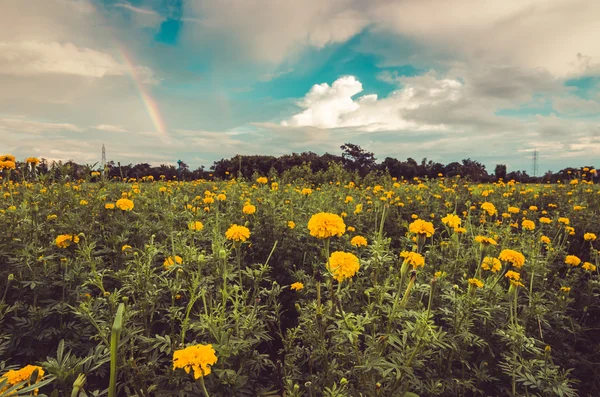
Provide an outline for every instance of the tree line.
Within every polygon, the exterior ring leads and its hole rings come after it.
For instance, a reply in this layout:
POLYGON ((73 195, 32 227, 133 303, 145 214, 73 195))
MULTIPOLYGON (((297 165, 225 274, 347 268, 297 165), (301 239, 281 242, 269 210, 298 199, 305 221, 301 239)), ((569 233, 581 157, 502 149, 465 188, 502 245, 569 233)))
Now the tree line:
MULTIPOLYGON (((183 161, 179 161, 179 167, 168 165, 153 166, 147 163, 123 165, 110 160, 103 171, 109 179, 120 178, 140 178, 151 175, 156 181, 161 178, 185 180, 206 179, 227 179, 233 177, 251 178, 255 175, 286 176, 294 176, 301 177, 305 174, 313 174, 324 173, 334 166, 340 167, 358 177, 364 177, 370 174, 387 174, 398 179, 429 178, 460 176, 474 182, 492 182, 500 179, 518 181, 522 183, 551 182, 570 179, 581 172, 580 168, 565 168, 555 173, 549 171, 538 177, 531 176, 524 170, 508 172, 505 164, 497 164, 493 173, 489 173, 484 164, 468 158, 461 161, 444 164, 424 158, 419 162, 410 157, 403 161, 389 156, 379 163, 373 154, 355 144, 347 143, 340 147, 341 155, 326 153, 322 155, 311 152, 293 153, 280 156, 256 155, 237 155, 228 159, 223 158, 214 162, 208 170, 203 166, 193 170, 183 161)), ((79 179, 97 169, 96 165, 83 165, 70 161, 50 164, 42 158, 37 171, 55 178, 65 177, 79 179)))

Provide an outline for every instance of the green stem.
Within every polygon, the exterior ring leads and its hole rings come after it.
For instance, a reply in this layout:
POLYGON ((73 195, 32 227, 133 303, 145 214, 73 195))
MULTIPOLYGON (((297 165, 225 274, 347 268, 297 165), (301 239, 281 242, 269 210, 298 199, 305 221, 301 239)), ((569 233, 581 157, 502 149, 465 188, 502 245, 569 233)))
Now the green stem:
POLYGON ((123 319, 124 305, 122 302, 118 307, 114 323, 113 324, 111 335, 110 368, 110 376, 108 393, 108 397, 116 397, 116 389, 117 367, 117 356, 118 346, 123 324, 123 319))
POLYGON ((204 380, 204 376, 201 376, 200 379, 200 383, 203 393, 205 397, 210 397, 207 391, 204 380))

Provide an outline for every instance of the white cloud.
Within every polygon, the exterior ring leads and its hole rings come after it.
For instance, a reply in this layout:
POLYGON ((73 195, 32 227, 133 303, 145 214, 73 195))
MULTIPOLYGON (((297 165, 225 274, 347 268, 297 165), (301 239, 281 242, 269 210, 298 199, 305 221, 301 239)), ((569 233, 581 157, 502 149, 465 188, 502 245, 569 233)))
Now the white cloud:
POLYGON ((139 27, 156 27, 162 23, 166 19, 155 11, 151 9, 147 8, 137 7, 125 2, 115 4, 115 7, 123 8, 131 12, 135 24, 139 27))
POLYGON ((27 76, 38 74, 68 74, 86 77, 102 77, 108 75, 123 75, 124 67, 108 54, 88 48, 79 48, 71 43, 23 41, 21 42, 0 42, 0 74, 27 76))
POLYGON ((600 101, 589 99, 585 99, 573 96, 567 96, 563 97, 557 97, 553 99, 553 108, 563 115, 570 116, 596 116, 600 115, 600 101))
POLYGON ((101 124, 94 127, 92 128, 102 131, 110 132, 125 133, 129 131, 122 126, 119 125, 101 124))
POLYGON ((68 123, 59 123, 41 122, 18 118, 0 118, 0 130, 13 133, 30 133, 37 134, 49 132, 64 131, 78 132, 83 130, 76 125, 68 123))
POLYGON ((330 86, 326 83, 314 85, 298 105, 303 111, 282 122, 283 126, 310 126, 324 128, 340 128, 355 127, 365 131, 376 131, 406 129, 421 130, 419 129, 435 130, 444 128, 443 124, 439 123, 431 124, 418 124, 409 120, 402 115, 402 111, 416 109, 422 106, 433 105, 439 102, 455 102, 461 95, 463 87, 459 81, 450 79, 437 79, 432 72, 423 76, 402 80, 405 84, 403 88, 392 93, 386 98, 379 99, 376 95, 365 95, 353 100, 354 96, 363 91, 362 84, 352 76, 343 77, 337 80, 330 86))

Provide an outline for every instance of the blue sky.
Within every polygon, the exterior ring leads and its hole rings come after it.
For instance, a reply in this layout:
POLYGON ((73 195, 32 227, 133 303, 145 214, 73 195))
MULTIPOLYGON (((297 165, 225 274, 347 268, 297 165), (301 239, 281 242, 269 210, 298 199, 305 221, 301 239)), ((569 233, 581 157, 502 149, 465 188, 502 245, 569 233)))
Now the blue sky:
POLYGON ((123 163, 146 162, 172 164, 181 158, 194 167, 239 154, 280 154, 305 151, 340 153, 339 145, 352 141, 371 151, 382 161, 385 157, 430 159, 446 163, 469 157, 483 162, 491 171, 497 163, 507 164, 510 170, 523 169, 530 171, 532 150, 540 152, 540 170, 595 164, 600 151, 600 49, 595 38, 600 32, 594 15, 600 15, 600 3, 581 0, 542 0, 491 2, 472 0, 372 0, 299 1, 276 0, 4 0, 0 23, 0 136, 3 150, 22 158, 33 156, 93 164, 99 160, 102 143, 106 145, 108 158, 123 163))

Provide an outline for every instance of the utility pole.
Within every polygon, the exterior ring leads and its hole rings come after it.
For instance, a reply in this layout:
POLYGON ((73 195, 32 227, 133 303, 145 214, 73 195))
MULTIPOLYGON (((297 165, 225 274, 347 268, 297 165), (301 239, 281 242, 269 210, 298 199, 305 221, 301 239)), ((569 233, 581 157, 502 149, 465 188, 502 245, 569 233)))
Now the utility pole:
POLYGON ((534 149, 532 160, 533 164, 533 169, 532 174, 533 177, 537 177, 538 171, 538 153, 537 149, 538 148, 534 149))
POLYGON ((101 169, 104 174, 104 172, 106 164, 106 153, 104 143, 102 146, 102 152, 101 165, 101 169))

